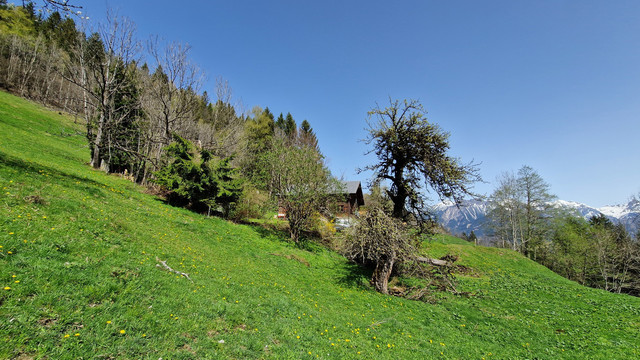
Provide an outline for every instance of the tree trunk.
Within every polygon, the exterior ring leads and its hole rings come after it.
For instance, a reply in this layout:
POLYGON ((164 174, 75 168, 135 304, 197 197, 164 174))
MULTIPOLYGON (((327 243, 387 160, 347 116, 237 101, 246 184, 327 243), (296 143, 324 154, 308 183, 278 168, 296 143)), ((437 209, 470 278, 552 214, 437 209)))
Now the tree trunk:
POLYGON ((91 166, 96 169, 100 167, 100 148, 102 140, 103 134, 103 129, 105 121, 105 114, 101 112, 96 133, 96 138, 94 139, 92 149, 93 149, 92 154, 91 166))
POLYGON ((388 294, 388 282, 393 269, 395 258, 393 258, 377 264, 372 276, 371 283, 376 289, 379 293, 388 294))

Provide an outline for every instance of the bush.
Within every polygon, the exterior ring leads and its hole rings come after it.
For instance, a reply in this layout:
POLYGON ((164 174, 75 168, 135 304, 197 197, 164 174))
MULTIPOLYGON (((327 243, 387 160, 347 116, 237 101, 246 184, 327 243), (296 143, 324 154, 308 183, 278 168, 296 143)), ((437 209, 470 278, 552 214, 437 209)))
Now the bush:
POLYGON ((355 225, 348 230, 344 249, 344 253, 346 257, 362 265, 374 268, 371 283, 381 293, 388 294, 388 282, 395 265, 413 258, 416 251, 413 241, 401 222, 389 216, 380 208, 376 207, 365 213, 355 225))
POLYGON ((267 193, 257 189, 254 186, 246 184, 236 204, 235 208, 230 215, 233 220, 238 221, 250 219, 256 219, 264 217, 272 206, 272 203, 267 193))

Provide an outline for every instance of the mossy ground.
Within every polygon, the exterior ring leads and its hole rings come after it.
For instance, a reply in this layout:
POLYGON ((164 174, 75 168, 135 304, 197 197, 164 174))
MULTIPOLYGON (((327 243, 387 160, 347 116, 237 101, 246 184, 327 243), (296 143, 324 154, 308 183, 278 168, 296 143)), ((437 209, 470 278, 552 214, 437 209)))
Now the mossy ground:
POLYGON ((473 272, 458 275, 458 286, 473 296, 463 297, 440 293, 433 304, 377 294, 367 284, 367 275, 335 253, 313 243, 304 249, 297 248, 283 236, 258 226, 238 225, 166 205, 127 180, 88 168, 89 153, 82 127, 70 118, 0 91, 0 358, 97 359, 216 359, 220 358, 329 359, 630 359, 640 357, 640 299, 582 287, 509 250, 473 246, 458 239, 444 237, 424 243, 424 252, 433 257, 454 253, 473 272), (192 281, 157 267, 156 256, 176 270, 190 274, 192 281))

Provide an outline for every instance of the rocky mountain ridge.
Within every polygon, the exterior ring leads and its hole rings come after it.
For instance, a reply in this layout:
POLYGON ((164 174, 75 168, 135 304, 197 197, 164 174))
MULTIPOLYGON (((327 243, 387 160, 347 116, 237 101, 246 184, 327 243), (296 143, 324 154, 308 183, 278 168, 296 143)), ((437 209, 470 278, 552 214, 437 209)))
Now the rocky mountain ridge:
MULTIPOLYGON (((479 237, 485 237, 490 235, 487 216, 488 206, 488 201, 472 199, 473 200, 466 200, 462 205, 458 207, 451 202, 442 202, 432 207, 433 211, 441 225, 450 232, 455 235, 468 234, 472 231, 479 237)), ((627 230, 630 234, 636 234, 640 229, 640 200, 636 199, 632 199, 627 204, 613 205, 597 208, 573 201, 559 200, 554 201, 550 204, 555 208, 567 210, 586 219, 602 214, 616 224, 620 223, 624 225, 627 230)))

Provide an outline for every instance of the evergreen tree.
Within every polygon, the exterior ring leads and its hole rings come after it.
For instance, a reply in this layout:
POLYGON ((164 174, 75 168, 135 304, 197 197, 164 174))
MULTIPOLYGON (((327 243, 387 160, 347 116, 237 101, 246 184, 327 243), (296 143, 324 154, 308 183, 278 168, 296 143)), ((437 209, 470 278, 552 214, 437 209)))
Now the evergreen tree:
POLYGON ((280 113, 275 123, 275 125, 276 127, 284 132, 286 127, 285 122, 285 120, 282 113, 280 113))
POLYGON ((305 118, 301 124, 300 130, 298 133, 298 141, 302 144, 312 147, 319 150, 318 145, 318 141, 316 136, 311 127, 309 122, 305 118))
POLYGON ((285 133, 288 137, 292 137, 296 132, 296 127, 297 129, 296 123, 291 114, 288 112, 285 119, 284 128, 285 133))
POLYGON ((170 201, 177 205, 187 205, 197 210, 217 211, 220 206, 222 215, 227 216, 242 193, 242 182, 237 174, 237 170, 230 165, 231 158, 219 159, 215 158, 208 150, 198 149, 189 141, 173 133, 173 141, 166 149, 167 162, 165 166, 155 174, 155 182, 163 186, 170 191, 170 201))

